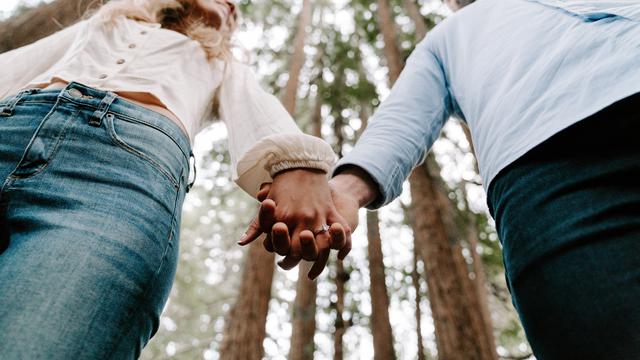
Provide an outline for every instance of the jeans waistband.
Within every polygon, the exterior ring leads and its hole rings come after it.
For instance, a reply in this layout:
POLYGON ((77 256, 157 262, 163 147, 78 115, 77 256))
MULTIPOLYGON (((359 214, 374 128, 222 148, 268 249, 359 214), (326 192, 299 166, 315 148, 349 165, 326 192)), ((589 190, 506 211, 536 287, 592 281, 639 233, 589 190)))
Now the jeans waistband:
POLYGON ((91 121, 99 123, 102 117, 109 113, 131 118, 159 129, 176 143, 187 160, 193 156, 189 139, 182 129, 172 120, 161 114, 129 101, 111 92, 97 89, 75 82, 71 82, 63 89, 25 89, 15 96, 13 101, 30 101, 55 102, 59 100, 73 103, 79 106, 95 110, 91 121))

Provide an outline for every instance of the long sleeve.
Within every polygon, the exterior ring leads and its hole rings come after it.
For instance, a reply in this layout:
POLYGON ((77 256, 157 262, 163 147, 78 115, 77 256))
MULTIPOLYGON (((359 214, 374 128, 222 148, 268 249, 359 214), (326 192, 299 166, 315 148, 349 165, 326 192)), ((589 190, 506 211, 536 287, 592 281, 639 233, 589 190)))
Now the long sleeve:
POLYGON ((272 182, 273 176, 280 171, 293 168, 311 168, 329 172, 335 160, 335 155, 330 146, 321 139, 302 133, 277 98, 263 90, 249 67, 237 61, 231 61, 226 69, 219 96, 219 115, 227 126, 234 181, 254 198, 262 184, 272 182))
POLYGON ((0 99, 4 98, 17 92, 35 78, 46 71, 59 60, 60 60, 71 45, 76 35, 86 21, 82 21, 28 45, 0 54, 0 99))
POLYGON ((416 166, 424 160, 427 151, 437 138, 452 109, 451 101, 441 64, 428 46, 428 42, 422 41, 409 58, 405 67, 386 100, 382 103, 371 119, 367 128, 352 151, 338 162, 333 174, 339 173, 346 166, 357 166, 366 171, 378 185, 381 196, 367 207, 374 209, 389 203, 402 192, 402 184, 416 166))

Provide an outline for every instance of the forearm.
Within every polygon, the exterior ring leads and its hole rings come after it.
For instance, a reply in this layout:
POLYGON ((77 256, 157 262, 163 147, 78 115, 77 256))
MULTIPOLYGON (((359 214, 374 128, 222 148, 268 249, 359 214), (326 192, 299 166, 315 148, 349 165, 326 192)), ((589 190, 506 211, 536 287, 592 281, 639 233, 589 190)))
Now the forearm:
POLYGON ((232 61, 226 77, 221 87, 219 96, 220 116, 228 128, 229 149, 234 170, 234 179, 238 185, 254 197, 261 184, 271 182, 276 174, 285 170, 297 168, 314 169, 328 174, 335 160, 335 155, 329 145, 321 139, 302 133, 289 114, 275 97, 262 89, 251 71, 246 65, 232 61))

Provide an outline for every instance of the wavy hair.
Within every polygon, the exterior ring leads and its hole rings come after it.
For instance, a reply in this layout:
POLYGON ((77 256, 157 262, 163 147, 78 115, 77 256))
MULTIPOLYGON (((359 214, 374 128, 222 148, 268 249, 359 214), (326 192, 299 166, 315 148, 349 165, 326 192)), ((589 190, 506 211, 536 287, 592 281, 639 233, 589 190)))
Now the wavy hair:
POLYGON ((112 0, 100 8, 95 14, 98 18, 107 23, 119 16, 123 16, 135 20, 161 24, 163 28, 179 32, 198 42, 204 50, 209 60, 216 59, 229 60, 231 56, 231 36, 236 28, 238 15, 234 6, 227 20, 223 19, 218 29, 212 25, 196 13, 196 0, 112 0))

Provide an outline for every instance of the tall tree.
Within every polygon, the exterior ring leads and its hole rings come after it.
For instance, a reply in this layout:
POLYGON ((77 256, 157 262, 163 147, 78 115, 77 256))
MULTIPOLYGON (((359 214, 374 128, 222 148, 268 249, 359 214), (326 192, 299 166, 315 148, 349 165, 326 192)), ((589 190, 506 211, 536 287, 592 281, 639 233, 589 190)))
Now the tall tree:
POLYGON ((366 216, 367 224, 368 250, 370 281, 371 307, 372 308, 371 321, 371 327, 373 336, 374 352, 374 359, 385 360, 395 359, 396 357, 393 345, 393 336, 389 318, 389 298, 386 287, 385 280, 385 276, 380 234, 378 213, 373 211, 369 211, 366 216))
POLYGON ((420 274, 418 268, 418 256, 417 249, 414 243, 413 256, 413 266, 411 276, 414 289, 415 293, 415 313, 416 323, 417 345, 417 356, 418 360, 426 360, 425 351, 422 339, 422 327, 421 323, 422 319, 422 315, 420 305, 421 301, 420 280, 420 274))
POLYGON ((293 44, 292 53, 289 62, 288 80, 285 86, 282 98, 282 102, 285 108, 293 115, 295 114, 296 102, 300 76, 305 60, 304 48, 307 28, 311 23, 312 11, 312 2, 309 0, 303 0, 301 11, 298 17, 297 31, 293 40, 293 44))
MULTIPOLYGON (((241 292, 237 301, 227 320, 229 324, 225 332, 225 339, 220 353, 222 358, 236 359, 258 358, 262 356, 262 343, 265 337, 264 330, 267 312, 253 313, 245 306, 252 305, 252 301, 258 301, 261 308, 267 308, 271 294, 258 293, 258 287, 253 288, 249 286, 256 278, 261 277, 270 285, 273 277, 274 268, 273 264, 274 255, 252 245, 249 254, 241 287, 248 290, 241 292), (252 333, 253 337, 233 336, 244 331, 252 333), (252 341, 252 346, 245 347, 244 341, 252 341), (251 266, 250 261, 254 261, 260 266, 251 266), (250 349, 252 356, 243 356, 250 349)), ((297 296, 294 304, 292 336, 289 359, 309 359, 313 357, 313 336, 315 332, 315 305, 316 283, 308 280, 305 275, 310 267, 304 262, 299 268, 300 279, 297 286, 297 296)), ((301 71, 304 64, 304 48, 306 29, 311 21, 312 5, 310 0, 304 0, 298 20, 298 27, 293 42, 293 48, 289 63, 288 79, 281 100, 286 110, 293 116, 295 112, 298 85, 301 71)))
MULTIPOLYGON (((486 332, 491 326, 486 326, 479 304, 478 294, 470 280, 457 238, 454 233, 455 227, 447 218, 451 206, 446 195, 446 188, 433 178, 438 177, 438 173, 430 174, 425 167, 421 166, 412 173, 409 180, 411 187, 412 202, 411 206, 413 227, 416 247, 425 265, 425 273, 429 287, 429 296, 436 329, 436 339, 440 359, 497 359, 492 332, 486 332)), ((403 66, 399 47, 397 43, 394 19, 388 0, 378 0, 378 22, 384 41, 384 51, 389 71, 389 81, 392 86, 398 77, 403 66)), ((435 161, 429 161, 432 167, 438 169, 435 161)), ((412 13, 415 20, 415 9, 408 10, 412 13)))
POLYGON ((313 359, 315 350, 314 337, 316 329, 316 323, 315 319, 316 313, 316 306, 317 284, 315 281, 308 279, 307 274, 311 268, 312 263, 304 261, 299 265, 298 279, 296 287, 296 297, 293 304, 291 344, 288 359, 295 360, 313 359))
MULTIPOLYGON (((298 279, 296 287, 296 295, 293 307, 291 344, 288 359, 293 360, 313 360, 315 347, 314 338, 316 328, 316 305, 317 283, 308 279, 307 274, 311 268, 311 263, 303 261, 298 268, 298 279)), ((297 29, 293 41, 293 50, 289 65, 289 74, 282 100, 285 107, 291 114, 295 115, 297 92, 300 76, 305 60, 304 48, 307 30, 311 23, 313 9, 311 0, 304 0, 298 19, 297 29)), ((314 135, 321 138, 321 117, 315 112, 312 116, 314 135)))
POLYGON ((262 358, 264 352, 263 343, 265 336, 265 328, 274 270, 274 255, 265 251, 259 238, 251 244, 245 258, 245 264, 238 298, 227 316, 223 340, 220 349, 220 358, 227 360, 235 360, 258 359, 262 358))

